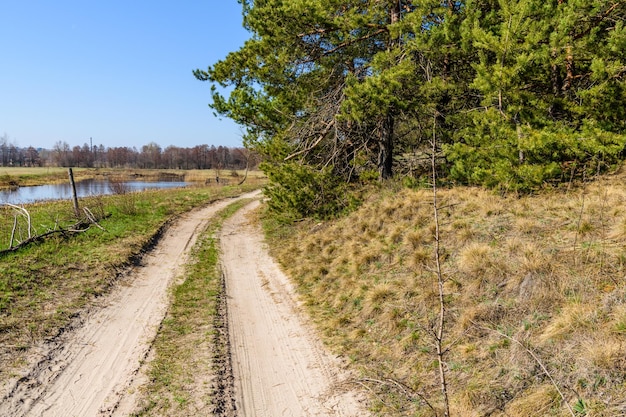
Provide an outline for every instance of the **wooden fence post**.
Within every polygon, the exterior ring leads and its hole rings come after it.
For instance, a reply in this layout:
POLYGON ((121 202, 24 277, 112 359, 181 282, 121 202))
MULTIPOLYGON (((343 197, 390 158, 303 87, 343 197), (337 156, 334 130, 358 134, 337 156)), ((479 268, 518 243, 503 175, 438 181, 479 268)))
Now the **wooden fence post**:
POLYGON ((68 171, 70 183, 72 189, 73 199, 73 203, 75 215, 78 218, 80 218, 80 214, 77 195, 76 189, 72 168, 68 168, 68 171))

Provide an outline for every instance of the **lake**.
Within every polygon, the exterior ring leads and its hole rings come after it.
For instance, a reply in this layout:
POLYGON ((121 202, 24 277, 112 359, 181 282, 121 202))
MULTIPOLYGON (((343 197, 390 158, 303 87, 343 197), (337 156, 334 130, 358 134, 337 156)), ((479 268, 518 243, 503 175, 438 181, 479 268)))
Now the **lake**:
MULTIPOLYGON (((40 201, 70 199, 72 198, 72 191, 69 183, 62 184, 54 184, 26 187, 20 187, 14 190, 4 190, 0 191, 0 203, 21 204, 26 204, 40 201)), ((88 196, 113 194, 113 190, 110 182, 105 180, 85 180, 76 182, 76 191, 79 198, 88 196)), ((123 183, 124 190, 132 192, 152 189, 175 188, 188 186, 190 183, 178 181, 159 181, 155 182, 135 181, 129 181, 123 183)))

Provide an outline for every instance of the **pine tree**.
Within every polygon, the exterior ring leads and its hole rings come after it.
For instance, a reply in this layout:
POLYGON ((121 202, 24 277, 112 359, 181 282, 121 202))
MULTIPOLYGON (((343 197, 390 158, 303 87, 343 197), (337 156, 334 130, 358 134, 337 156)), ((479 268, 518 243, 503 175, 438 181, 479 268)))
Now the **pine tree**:
MULTIPOLYGON (((289 185, 280 171, 294 162, 306 166, 308 174, 317 172, 326 178, 328 170, 346 183, 359 178, 370 178, 373 170, 382 178, 392 177, 397 104, 384 102, 393 96, 393 80, 373 81, 363 88, 363 82, 379 75, 377 64, 387 58, 376 58, 381 54, 393 54, 400 40, 391 28, 399 23, 403 14, 411 13, 411 2, 377 1, 296 0, 292 1, 268 0, 244 3, 244 25, 254 35, 243 47, 207 70, 194 72, 197 78, 233 88, 227 99, 214 90, 212 107, 219 113, 231 118, 247 128, 245 143, 267 157, 264 166, 271 180, 280 178, 285 193, 297 192, 301 187, 289 185), (357 100, 362 102, 373 96, 378 97, 374 111, 349 105, 357 100)), ((292 174, 304 170, 288 168, 292 174)), ((292 185, 300 183, 300 178, 294 180, 292 185)))
POLYGON ((584 169, 600 170, 616 160, 624 146, 622 117, 624 106, 618 104, 623 98, 624 79, 618 68, 623 68, 623 49, 619 52, 614 46, 623 36, 623 4, 586 0, 571 1, 503 0, 484 2, 467 2, 467 16, 463 25, 463 37, 476 51, 478 59, 474 64, 475 76, 471 85, 481 97, 481 108, 471 112, 467 125, 459 130, 454 143, 447 148, 447 155, 452 164, 452 176, 462 182, 517 189, 532 189, 546 182, 582 174, 584 169), (612 75, 601 73, 607 62, 613 70, 612 75), (599 101, 608 104, 601 113, 597 111, 599 101))
POLYGON ((195 70, 196 77, 229 89, 226 96, 214 89, 212 108, 246 127, 245 144, 265 157, 263 166, 271 181, 268 191, 280 209, 296 216, 323 215, 350 205, 344 184, 392 177, 405 164, 413 175, 423 145, 433 139, 444 149, 440 170, 454 181, 522 191, 604 169, 617 161, 624 147, 626 76, 626 3, 622 1, 582 0, 427 0, 421 1, 397 0, 242 0, 244 25, 253 36, 245 45, 205 71, 195 70), (320 190, 325 183, 323 199, 301 191, 309 185, 320 190))

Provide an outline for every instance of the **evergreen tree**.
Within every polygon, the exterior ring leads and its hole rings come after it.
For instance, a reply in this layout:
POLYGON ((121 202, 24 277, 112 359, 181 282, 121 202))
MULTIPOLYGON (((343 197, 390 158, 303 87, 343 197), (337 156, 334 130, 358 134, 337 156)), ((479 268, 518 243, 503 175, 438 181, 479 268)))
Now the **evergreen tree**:
MULTIPOLYGON (((281 170, 285 169, 294 175, 304 170, 285 168, 294 162, 306 166, 307 176, 317 173, 326 178, 328 169, 343 182, 371 176, 373 167, 381 178, 392 177, 396 103, 381 104, 393 95, 393 89, 384 84, 381 91, 363 91, 357 87, 377 72, 376 56, 381 53, 392 54, 399 37, 391 29, 400 21, 402 14, 411 13, 411 2, 394 1, 280 0, 244 2, 244 24, 253 37, 239 50, 205 71, 195 71, 196 77, 233 88, 227 99, 214 90, 212 107, 219 113, 230 117, 247 128, 246 145, 253 148, 266 157, 264 168, 272 182, 283 181, 269 189, 289 193, 298 191, 301 178, 290 181, 281 170), (364 101, 366 96, 378 98, 374 112, 343 104, 354 98, 364 101)), ((297 215, 307 214, 294 207, 283 207, 295 210, 297 215)), ((316 212, 315 203, 311 202, 311 212, 316 212)))
POLYGON ((275 209, 294 218, 313 215, 326 216, 348 205, 345 183, 390 178, 403 163, 419 173, 409 155, 420 155, 421 144, 434 139, 445 150, 441 168, 456 182, 527 191, 547 183, 601 171, 617 161, 625 144, 626 55, 625 3, 621 1, 583 0, 424 0, 419 2, 404 0, 242 0, 244 25, 252 35, 242 48, 205 70, 195 70, 195 77, 228 88, 226 97, 213 87, 213 109, 246 127, 245 145, 265 157, 263 167, 271 181, 268 191, 275 209))
POLYGON ((475 49, 478 59, 473 65, 476 75, 471 85, 481 98, 481 107, 470 113, 466 125, 459 130, 453 143, 445 149, 452 164, 452 176, 462 182, 516 189, 530 189, 550 180, 558 180, 582 174, 585 169, 600 170, 616 160, 624 146, 623 125, 624 99, 623 60, 624 49, 614 48, 623 38, 623 4, 589 0, 568 1, 502 0, 483 3, 479 0, 466 2, 467 16, 463 23, 463 35, 466 43, 475 49), (602 70, 608 67, 613 68, 610 74, 602 70))

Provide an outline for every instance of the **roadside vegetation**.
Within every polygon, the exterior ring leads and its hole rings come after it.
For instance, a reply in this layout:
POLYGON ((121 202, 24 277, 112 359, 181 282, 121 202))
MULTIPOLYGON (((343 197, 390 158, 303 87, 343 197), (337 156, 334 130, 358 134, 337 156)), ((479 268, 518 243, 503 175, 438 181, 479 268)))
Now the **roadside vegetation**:
POLYGON ((147 372, 148 383, 142 387, 139 409, 133 416, 186 416, 202 414, 218 415, 229 407, 221 402, 230 400, 220 394, 223 390, 220 386, 229 384, 228 366, 222 362, 227 361, 230 353, 224 350, 229 344, 224 311, 220 311, 225 303, 224 283, 218 264, 218 243, 215 235, 225 220, 250 201, 240 200, 228 206, 213 218, 192 249, 191 258, 178 285, 172 290, 172 299, 168 313, 162 323, 152 349, 154 357, 149 363, 147 372))
MULTIPOLYGON (((473 187, 439 188, 440 252, 446 315, 443 342, 450 416, 613 416, 626 414, 625 388, 626 384, 626 188, 626 172, 622 171, 574 186, 544 190, 534 195, 508 195, 473 187)), ((326 343, 337 353, 349 359, 360 375, 357 382, 371 391, 375 410, 381 416, 443 416, 445 407, 441 392, 436 345, 437 322, 440 310, 435 252, 435 231, 432 188, 412 189, 388 184, 372 189, 359 209, 347 216, 326 221, 306 220, 294 223, 277 222, 271 211, 264 222, 273 252, 295 282, 326 343)))
MULTIPOLYGON (((128 267, 139 261, 143 252, 149 248, 171 220, 181 213, 215 200, 232 196, 261 187, 262 181, 257 178, 247 181, 241 186, 206 186, 119 194, 81 199, 79 206, 88 208, 98 220, 99 227, 91 227, 81 233, 55 234, 13 252, 2 255, 0 262, 0 374, 0 382, 14 375, 24 363, 28 350, 43 341, 54 337, 65 329, 89 306, 108 291, 124 274, 128 267)), ((24 205, 29 214, 33 233, 41 233, 74 224, 76 220, 71 202, 62 201, 24 205)), ((0 205, 0 244, 3 249, 8 247, 12 231, 16 240, 25 238, 28 233, 26 220, 13 208, 0 205)))
POLYGON ((615 173, 623 163, 626 146, 626 25, 626 2, 589 0, 358 1, 299 0, 266 2, 242 1, 243 23, 252 38, 221 60, 193 73, 214 86, 210 107, 245 127, 244 144, 263 158, 260 167, 267 175, 268 215, 266 225, 277 257, 295 280, 329 344, 354 362, 363 374, 358 382, 372 391, 380 415, 465 416, 626 415, 626 349, 624 323, 626 319, 624 173, 615 173))
POLYGON ((275 209, 296 219, 307 217, 330 217, 335 210, 353 206, 346 198, 345 184, 365 184, 373 179, 385 180, 400 176, 419 182, 424 174, 429 175, 431 141, 436 141, 439 175, 456 184, 526 192, 612 170, 624 156, 626 120, 623 102, 626 95, 626 4, 620 1, 568 0, 367 1, 294 0, 287 2, 271 0, 263 2, 242 1, 243 23, 252 39, 205 70, 195 70, 195 77, 221 87, 213 90, 211 105, 217 113, 245 126, 244 144, 263 158, 260 166, 270 179, 267 195, 275 209))

